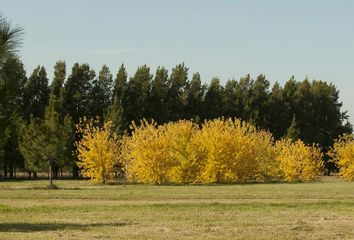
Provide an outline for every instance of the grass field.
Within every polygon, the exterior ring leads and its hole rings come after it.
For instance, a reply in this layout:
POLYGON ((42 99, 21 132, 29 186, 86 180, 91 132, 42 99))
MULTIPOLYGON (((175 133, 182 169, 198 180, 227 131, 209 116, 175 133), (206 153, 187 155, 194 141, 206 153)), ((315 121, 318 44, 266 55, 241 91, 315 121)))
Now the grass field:
POLYGON ((354 239, 354 183, 341 181, 334 178, 325 178, 320 182, 313 183, 275 184, 217 185, 199 186, 110 185, 97 185, 87 181, 55 181, 60 189, 50 190, 46 189, 47 181, 26 181, 0 182, 0 239, 144 239, 354 239))

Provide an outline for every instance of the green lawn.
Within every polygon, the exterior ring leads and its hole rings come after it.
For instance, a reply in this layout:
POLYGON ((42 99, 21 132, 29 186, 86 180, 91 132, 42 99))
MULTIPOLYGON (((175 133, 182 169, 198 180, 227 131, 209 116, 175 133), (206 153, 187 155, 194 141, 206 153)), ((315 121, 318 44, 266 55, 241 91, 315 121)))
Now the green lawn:
POLYGON ((354 239, 354 183, 342 181, 334 178, 325 178, 320 182, 312 183, 278 184, 215 185, 201 186, 109 185, 99 185, 86 181, 54 181, 60 188, 55 190, 44 189, 48 181, 30 181, 0 182, 0 239, 141 239, 354 239))

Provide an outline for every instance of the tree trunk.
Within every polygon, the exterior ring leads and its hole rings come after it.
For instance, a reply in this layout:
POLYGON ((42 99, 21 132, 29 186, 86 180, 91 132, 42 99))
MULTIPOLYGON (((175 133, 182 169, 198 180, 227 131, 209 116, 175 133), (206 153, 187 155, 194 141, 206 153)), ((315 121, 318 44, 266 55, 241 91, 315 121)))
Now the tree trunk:
POLYGON ((79 177, 79 169, 77 165, 75 165, 77 164, 73 165, 73 177, 74 179, 78 179, 79 177))
POLYGON ((7 178, 7 165, 8 164, 4 163, 4 177, 7 178))
POLYGON ((53 165, 49 164, 49 174, 48 172, 49 176, 49 183, 51 187, 53 184, 53 175, 52 166, 53 165))
POLYGON ((9 171, 9 177, 12 178, 13 178, 13 167, 11 162, 9 166, 9 169, 10 173, 9 171))

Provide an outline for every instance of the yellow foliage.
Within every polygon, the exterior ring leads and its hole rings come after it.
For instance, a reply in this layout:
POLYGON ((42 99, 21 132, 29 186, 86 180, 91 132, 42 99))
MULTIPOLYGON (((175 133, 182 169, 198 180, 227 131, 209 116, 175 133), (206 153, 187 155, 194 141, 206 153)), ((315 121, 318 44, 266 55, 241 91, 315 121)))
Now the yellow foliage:
POLYGON ((77 127, 78 133, 82 135, 81 140, 76 143, 79 160, 77 164, 79 166, 83 176, 91 178, 91 180, 104 183, 108 180, 113 178, 115 174, 115 166, 119 164, 120 146, 119 139, 111 131, 112 122, 107 122, 100 128, 97 121, 89 121, 83 120, 77 127))
POLYGON ((333 148, 330 152, 329 154, 333 159, 339 168, 339 176, 340 176, 345 179, 350 180, 354 180, 354 142, 353 135, 345 135, 335 142, 333 148))
POLYGON ((190 121, 183 120, 176 122, 172 122, 159 126, 155 122, 149 123, 144 119, 139 126, 132 124, 132 135, 124 137, 122 145, 122 156, 125 162, 126 175, 131 181, 160 184, 165 183, 227 183, 253 181, 255 180, 272 181, 284 179, 288 181, 299 181, 312 180, 320 174, 322 169, 322 154, 316 146, 306 146, 301 140, 294 143, 287 139, 275 142, 272 136, 268 131, 258 130, 252 125, 237 119, 214 119, 206 122, 200 127, 190 121))
POLYGON ((138 127, 133 122, 133 132, 131 137, 125 137, 123 143, 122 155, 126 161, 127 175, 129 179, 146 183, 155 183, 159 184, 168 182, 185 183, 194 181, 196 172, 195 169, 199 167, 199 163, 197 163, 197 157, 191 144, 194 134, 198 127, 189 121, 179 121, 175 123, 169 123, 158 127, 155 122, 149 123, 144 119, 138 127))
POLYGON ((190 121, 181 120, 175 123, 169 123, 164 126, 165 136, 168 140, 167 152, 171 162, 174 162, 175 164, 171 169, 171 175, 170 182, 179 183, 190 183, 197 182, 200 169, 203 165, 203 157, 202 153, 198 149, 198 145, 194 142, 195 135, 198 130, 198 126, 190 121))
POLYGON ((256 145, 254 150, 257 163, 256 175, 255 176, 257 180, 268 181, 276 181, 282 179, 282 174, 279 161, 276 158, 276 150, 274 144, 274 140, 272 134, 266 131, 259 131, 254 135, 256 143, 256 145))
POLYGON ((288 181, 304 181, 313 180, 322 173, 323 164, 322 159, 322 154, 319 148, 315 146, 308 146, 304 144, 300 139, 293 143, 291 139, 284 139, 276 142, 276 148, 277 154, 276 158, 280 164, 280 169, 283 173, 283 177, 288 181))
POLYGON ((222 119, 216 119, 211 121, 206 121, 203 125, 201 130, 197 134, 196 139, 197 145, 199 145, 201 151, 205 153, 206 159, 200 175, 202 181, 207 183, 220 182, 242 182, 250 179, 256 171, 257 163, 256 159, 254 155, 255 151, 255 139, 251 136, 256 130, 250 125, 237 119, 234 121, 230 119, 225 121, 222 119))

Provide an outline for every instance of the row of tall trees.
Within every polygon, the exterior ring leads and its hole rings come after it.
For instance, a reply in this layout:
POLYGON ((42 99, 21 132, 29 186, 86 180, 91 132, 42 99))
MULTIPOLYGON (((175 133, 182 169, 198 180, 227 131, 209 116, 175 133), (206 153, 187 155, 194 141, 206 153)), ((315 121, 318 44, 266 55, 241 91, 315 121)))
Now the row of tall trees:
MULTIPOLYGON (((114 130, 118 135, 128 131, 132 121, 138 122, 144 118, 148 120, 153 119, 160 124, 181 119, 190 119, 197 123, 201 123, 205 120, 220 117, 236 117, 253 123, 256 127, 269 130, 278 139, 287 135, 294 139, 300 138, 306 143, 318 143, 323 151, 327 151, 337 137, 344 133, 351 133, 352 128, 348 121, 347 113, 341 110, 342 104, 339 100, 339 92, 333 84, 322 81, 296 80, 292 76, 282 87, 278 82, 271 86, 268 79, 262 74, 253 79, 249 74, 237 79, 228 80, 224 85, 218 78, 213 78, 209 83, 198 73, 190 74, 188 67, 183 63, 176 66, 170 71, 163 67, 158 67, 154 73, 147 65, 140 66, 132 76, 128 76, 125 66, 121 65, 115 76, 105 64, 97 74, 88 64, 75 63, 68 74, 65 61, 59 61, 54 65, 54 79, 48 80, 46 69, 39 65, 28 77, 21 61, 16 54, 22 29, 12 28, 5 19, 1 19, 0 28, 0 168, 5 176, 13 176, 16 169, 25 170, 34 174, 45 166, 56 169, 57 173, 63 167, 73 167, 74 175, 76 171, 75 157, 71 154, 74 141, 81 137, 75 133, 74 127, 82 117, 113 121, 114 130), (31 149, 43 149, 41 155, 33 156, 31 149)), ((327 165, 328 170, 332 167, 327 165)))

